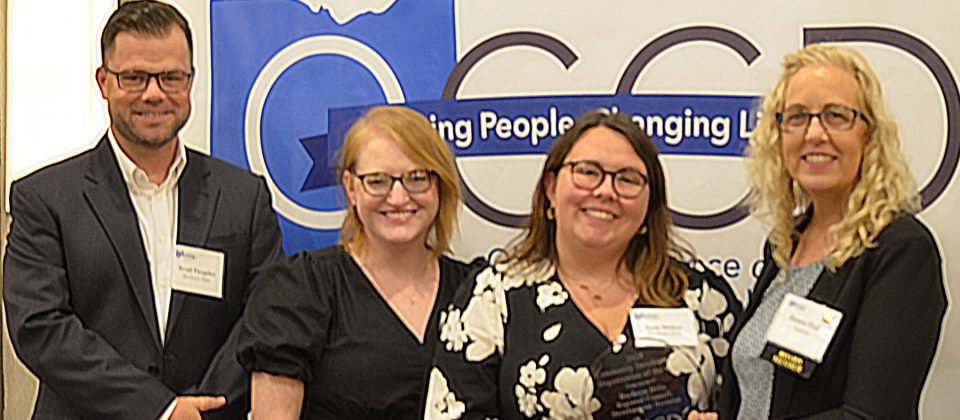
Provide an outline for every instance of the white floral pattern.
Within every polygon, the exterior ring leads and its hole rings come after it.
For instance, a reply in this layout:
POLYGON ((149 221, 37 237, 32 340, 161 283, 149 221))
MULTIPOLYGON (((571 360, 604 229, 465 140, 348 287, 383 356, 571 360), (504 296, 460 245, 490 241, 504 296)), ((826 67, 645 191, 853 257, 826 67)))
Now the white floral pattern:
POLYGON ((730 343, 725 337, 731 330, 735 322, 735 314, 729 313, 721 320, 720 316, 728 310, 729 305, 724 294, 714 288, 707 282, 703 282, 700 288, 690 289, 685 292, 684 301, 687 306, 695 311, 701 323, 701 332, 706 329, 706 323, 715 323, 720 333, 715 336, 710 337, 708 343, 714 354, 719 357, 725 357, 729 354, 730 343))
POLYGON ((462 316, 467 336, 472 340, 466 348, 466 358, 470 361, 478 361, 483 360, 490 356, 495 350, 502 351, 503 344, 502 331, 502 324, 500 320, 500 310, 490 294, 486 294, 472 297, 462 316))
POLYGON ((438 368, 434 367, 431 371, 429 385, 427 393, 425 419, 447 420, 459 419, 465 413, 465 404, 457 399, 456 395, 448 389, 447 379, 438 368))
POLYGON ((547 263, 532 265, 520 262, 510 262, 512 263, 499 264, 495 266, 498 272, 504 273, 503 278, 504 289, 509 290, 520 287, 527 286, 532 286, 546 281, 553 277, 555 270, 554 265, 547 263))
POLYGON ((569 297, 568 293, 558 281, 552 281, 547 283, 539 285, 537 288, 537 294, 536 303, 542 312, 551 306, 564 304, 569 297))
POLYGON ((462 350, 464 344, 468 339, 464 324, 461 320, 461 315, 460 310, 455 308, 451 305, 446 312, 441 312, 440 317, 441 333, 440 340, 445 343, 445 347, 447 351, 453 351, 458 352, 462 350))
POLYGON ((528 392, 524 386, 518 384, 515 387, 515 393, 517 397, 519 410, 527 417, 532 417, 538 413, 543 411, 543 407, 538 402, 538 398, 536 392, 528 392))
POLYGON ((543 342, 550 342, 556 339, 560 333, 562 329, 562 323, 558 322, 545 329, 543 333, 543 342))
POLYGON ((593 396, 594 388, 594 383, 589 371, 586 367, 579 367, 575 370, 569 367, 564 367, 557 375, 554 382, 555 391, 545 391, 541 398, 544 406, 549 410, 549 415, 545 418, 554 419, 593 419, 593 413, 600 409, 601 405, 600 401, 593 396))
POLYGON ((709 343, 711 339, 709 335, 700 333, 698 337, 698 345, 691 347, 675 347, 668 357, 666 365, 668 371, 675 376, 688 375, 687 382, 687 392, 690 399, 699 409, 707 409, 709 401, 710 392, 714 387, 716 375, 716 367, 709 343))
POLYGON ((521 385, 528 388, 532 388, 544 383, 546 377, 546 373, 544 369, 537 365, 536 361, 532 360, 526 364, 521 366, 519 381, 521 385))
MULTIPOLYGON (((473 379, 463 381, 467 388, 460 390, 464 399, 466 417, 494 416, 557 419, 589 419, 601 413, 604 397, 595 394, 595 384, 589 367, 603 351, 604 344, 611 353, 618 353, 633 342, 629 327, 612 342, 606 341, 575 304, 557 277, 554 265, 547 263, 530 265, 510 263, 490 266, 477 275, 471 289, 462 291, 459 309, 456 303, 441 315, 440 335, 443 346, 438 354, 440 366, 450 363, 473 379), (501 389, 514 395, 516 405, 502 399, 501 389), (491 372, 514 371, 515 375, 490 377, 491 372)), ((727 300, 733 291, 720 290, 722 282, 707 283, 709 276, 692 273, 691 287, 682 297, 682 303, 694 311, 700 326, 699 345, 674 348, 666 360, 666 369, 672 375, 683 378, 690 401, 699 409, 705 409, 721 378, 717 373, 716 357, 726 357, 730 345, 724 337, 732 328, 736 319, 727 300)), ((452 396, 453 412, 458 409, 456 396, 452 396)), ((458 376, 450 374, 456 389, 458 376)))
POLYGON ((700 323, 701 333, 698 337, 698 345, 684 350, 675 349, 668 359, 667 368, 674 376, 689 375, 687 381, 687 391, 691 401, 701 409, 707 408, 710 398, 710 392, 719 387, 720 376, 717 372, 715 357, 728 357, 730 344, 726 337, 735 324, 735 315, 729 312, 730 306, 724 294, 705 281, 698 288, 688 289, 683 296, 684 304, 695 312, 700 323), (711 325, 717 330, 714 335, 703 333, 711 329, 711 325), (686 354, 679 353, 686 350, 686 354))
POLYGON ((446 312, 441 313, 441 335, 440 340, 448 351, 459 352, 463 350, 465 342, 470 341, 466 346, 465 357, 470 361, 484 360, 496 351, 503 351, 503 334, 502 327, 508 315, 502 282, 502 275, 488 268, 477 276, 471 299, 462 313, 451 305, 446 312))
POLYGON ((537 360, 530 360, 519 368, 519 374, 518 383, 515 387, 515 392, 519 411, 529 418, 534 416, 539 413, 543 412, 544 408, 538 401, 537 387, 544 384, 547 375, 544 366, 549 363, 550 357, 548 354, 544 354, 537 360))
POLYGON ((728 304, 723 294, 716 290, 710 287, 709 283, 704 282, 699 289, 687 290, 684 295, 684 301, 689 308, 695 310, 704 321, 711 321, 716 320, 719 315, 726 311, 728 304))

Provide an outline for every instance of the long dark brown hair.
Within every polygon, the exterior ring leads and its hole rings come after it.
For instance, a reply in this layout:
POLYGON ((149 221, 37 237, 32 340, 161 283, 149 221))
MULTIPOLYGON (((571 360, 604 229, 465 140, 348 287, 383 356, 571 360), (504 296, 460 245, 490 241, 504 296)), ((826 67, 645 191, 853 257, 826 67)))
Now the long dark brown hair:
POLYGON ((620 260, 632 274, 640 299, 647 304, 663 307, 677 306, 688 284, 685 272, 674 257, 690 261, 693 255, 687 248, 676 243, 671 236, 672 226, 667 205, 664 173, 655 147, 649 137, 627 115, 602 111, 591 111, 577 118, 576 122, 554 142, 550 149, 534 194, 531 213, 525 233, 520 236, 509 252, 505 261, 516 261, 533 265, 545 260, 558 264, 556 245, 556 222, 545 217, 549 206, 546 193, 546 181, 549 175, 555 176, 562 167, 564 160, 583 133, 594 127, 602 126, 623 134, 643 161, 648 171, 650 193, 645 225, 647 229, 646 234, 637 234, 631 240, 620 260))

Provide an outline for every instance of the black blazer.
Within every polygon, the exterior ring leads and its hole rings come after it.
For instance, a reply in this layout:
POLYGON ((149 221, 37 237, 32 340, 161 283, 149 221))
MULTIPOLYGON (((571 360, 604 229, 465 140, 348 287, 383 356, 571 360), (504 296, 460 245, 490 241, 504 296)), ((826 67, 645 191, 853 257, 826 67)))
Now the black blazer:
MULTIPOLYGON (((935 353, 946 308, 946 301, 939 250, 931 234, 925 226, 911 215, 904 214, 887 226, 876 239, 877 246, 848 261, 834 273, 824 270, 812 288, 808 298, 842 311, 844 316, 823 361, 808 381, 775 367, 770 418, 865 419, 917 419, 920 394, 935 353)), ((739 319, 732 332, 734 341, 745 323, 756 310, 764 293, 779 271, 771 256, 770 243, 765 246, 764 266, 744 315, 739 319)), ((729 357, 723 368, 724 380, 720 398, 720 419, 735 419, 740 403, 739 389, 729 357)))
POLYGON ((18 356, 41 381, 33 418, 156 419, 178 394, 218 394, 227 396, 228 407, 210 418, 242 418, 249 405, 249 380, 235 359, 236 333, 234 327, 242 312, 245 295, 255 274, 282 254, 279 225, 263 180, 237 167, 190 150, 179 182, 178 243, 222 251, 225 259, 222 300, 176 291, 172 293, 165 341, 161 344, 147 259, 136 216, 112 149, 105 135, 95 148, 40 170, 14 183, 10 195, 12 220, 3 267, 3 293, 11 339, 18 356))

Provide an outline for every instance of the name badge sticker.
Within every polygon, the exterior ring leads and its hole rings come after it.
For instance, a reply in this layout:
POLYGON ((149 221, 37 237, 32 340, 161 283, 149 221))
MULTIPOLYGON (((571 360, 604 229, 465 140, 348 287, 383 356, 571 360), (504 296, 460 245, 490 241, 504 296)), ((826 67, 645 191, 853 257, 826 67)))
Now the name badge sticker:
POLYGON ((823 356, 830 344, 843 316, 841 312, 822 304, 788 293, 777 310, 766 334, 766 341, 818 363, 822 362, 823 356))
POLYGON ((630 312, 630 322, 637 348, 647 347, 694 346, 698 344, 699 327, 692 311, 686 308, 632 308, 630 312))
POLYGON ((175 248, 174 269, 172 287, 175 290, 221 299, 223 298, 223 276, 225 256, 222 252, 184 245, 178 243, 175 248))

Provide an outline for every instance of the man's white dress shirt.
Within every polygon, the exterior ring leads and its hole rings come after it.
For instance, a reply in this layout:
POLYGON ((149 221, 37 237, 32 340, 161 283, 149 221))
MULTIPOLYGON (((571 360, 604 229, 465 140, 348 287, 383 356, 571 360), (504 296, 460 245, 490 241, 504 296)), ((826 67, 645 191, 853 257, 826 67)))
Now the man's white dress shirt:
MULTIPOLYGON (((147 256, 161 343, 164 341, 172 291, 172 282, 178 219, 178 182, 186 163, 186 154, 184 145, 177 138, 176 154, 164 181, 158 185, 150 182, 145 172, 140 168, 123 152, 113 134, 112 130, 108 130, 109 142, 115 155, 135 211, 144 248, 147 256)), ((170 417, 176 404, 175 399, 161 415, 160 420, 165 420, 170 417)))

